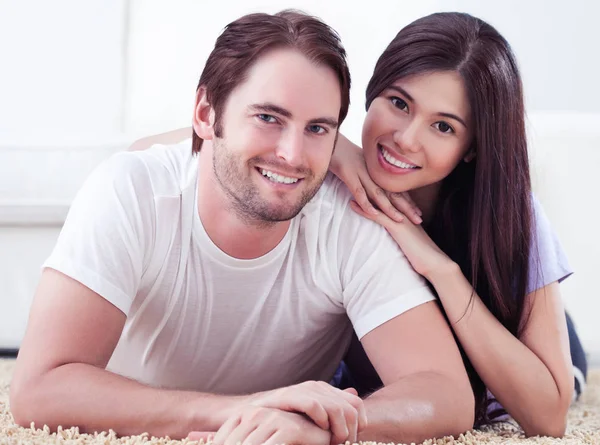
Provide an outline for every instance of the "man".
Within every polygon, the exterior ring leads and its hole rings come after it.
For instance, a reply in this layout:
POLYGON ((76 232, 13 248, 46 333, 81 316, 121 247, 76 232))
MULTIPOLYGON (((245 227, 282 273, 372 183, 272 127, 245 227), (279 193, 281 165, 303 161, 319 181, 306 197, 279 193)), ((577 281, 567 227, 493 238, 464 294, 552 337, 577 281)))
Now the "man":
POLYGON ((120 436, 144 432, 183 438, 191 431, 216 432, 215 443, 324 443, 363 440, 390 441, 420 441, 426 437, 458 433, 472 427, 474 399, 456 344, 428 288, 383 229, 355 213, 349 208, 350 193, 327 172, 340 123, 348 110, 350 81, 343 48, 333 30, 314 18, 290 11, 274 15, 254 14, 235 21, 220 35, 203 71, 198 88, 193 119, 194 142, 118 154, 96 169, 75 199, 56 246, 43 271, 11 387, 11 409, 19 424, 77 425, 84 431, 114 429, 120 436), (362 402, 353 390, 342 391, 327 385, 350 342, 353 327, 386 386, 362 402))

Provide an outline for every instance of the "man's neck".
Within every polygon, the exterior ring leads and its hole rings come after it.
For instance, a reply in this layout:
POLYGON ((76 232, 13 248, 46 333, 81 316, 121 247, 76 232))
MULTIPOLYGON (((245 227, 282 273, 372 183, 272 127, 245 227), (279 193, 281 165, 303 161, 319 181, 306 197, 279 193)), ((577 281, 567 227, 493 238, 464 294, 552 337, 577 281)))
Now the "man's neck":
POLYGON ((209 237, 217 247, 230 256, 240 259, 254 259, 264 255, 276 247, 286 235, 290 225, 290 221, 271 223, 249 221, 240 216, 231 203, 231 197, 227 195, 215 177, 212 161, 212 145, 209 141, 205 141, 199 154, 198 197, 197 206, 200 219, 205 230, 209 237))

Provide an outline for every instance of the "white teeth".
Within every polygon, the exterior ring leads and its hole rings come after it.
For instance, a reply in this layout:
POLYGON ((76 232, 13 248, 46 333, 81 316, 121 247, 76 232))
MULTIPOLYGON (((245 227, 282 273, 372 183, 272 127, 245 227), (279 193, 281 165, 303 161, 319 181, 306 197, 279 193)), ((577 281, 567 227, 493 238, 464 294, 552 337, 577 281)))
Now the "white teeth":
POLYGON ((417 168, 417 167, 413 165, 407 164, 393 157, 385 148, 381 147, 381 149, 384 159, 389 163, 395 166, 406 169, 412 169, 417 168))
POLYGON ((292 184, 297 182, 298 178, 285 177, 264 169, 262 169, 261 172, 264 176, 268 177, 271 181, 278 183, 292 184))

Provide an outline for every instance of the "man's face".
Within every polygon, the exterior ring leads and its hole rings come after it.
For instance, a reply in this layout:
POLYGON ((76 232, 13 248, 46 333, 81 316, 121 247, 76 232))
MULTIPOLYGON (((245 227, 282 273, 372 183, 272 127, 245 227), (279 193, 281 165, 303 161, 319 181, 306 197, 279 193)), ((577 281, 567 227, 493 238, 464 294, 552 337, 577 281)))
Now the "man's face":
POLYGON ((327 172, 335 143, 341 102, 340 86, 334 71, 325 66, 314 64, 298 52, 287 49, 278 49, 267 53, 257 60, 247 73, 247 79, 233 90, 227 100, 220 121, 222 130, 221 137, 213 139, 213 167, 216 178, 236 212, 247 221, 266 223, 289 220, 297 214, 319 189, 327 172))

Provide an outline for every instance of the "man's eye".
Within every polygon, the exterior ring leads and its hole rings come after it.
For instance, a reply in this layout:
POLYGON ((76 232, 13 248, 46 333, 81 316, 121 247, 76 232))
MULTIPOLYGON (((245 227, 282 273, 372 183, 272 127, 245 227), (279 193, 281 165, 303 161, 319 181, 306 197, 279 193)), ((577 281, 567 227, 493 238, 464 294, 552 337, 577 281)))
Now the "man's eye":
POLYGON ((408 111, 408 104, 402 99, 398 97, 394 96, 390 98, 391 103, 396 107, 401 110, 406 111, 408 111))
POLYGON ((323 127, 319 125, 310 125, 309 127, 308 125, 308 130, 310 133, 317 134, 321 134, 326 132, 327 130, 323 127))
POLYGON ((261 120, 267 123, 273 123, 277 122, 276 118, 274 116, 266 114, 258 114, 257 118, 258 117, 261 120))
POLYGON ((443 121, 436 122, 436 123, 432 125, 442 133, 454 133, 454 129, 447 123, 443 121))

